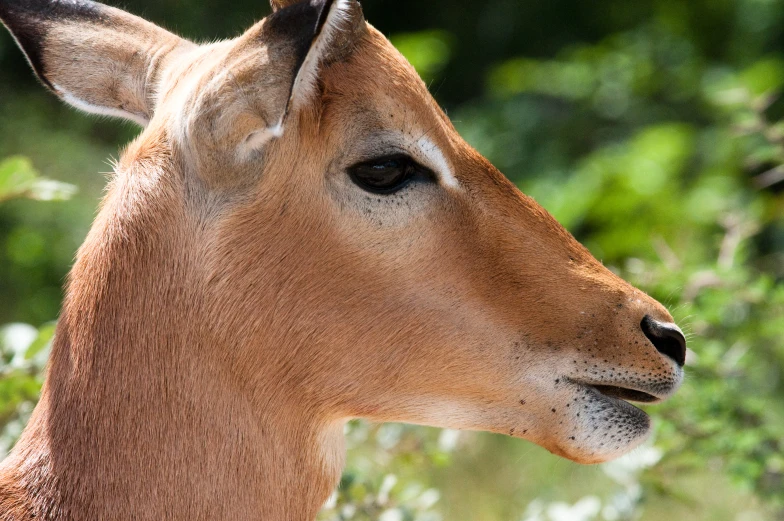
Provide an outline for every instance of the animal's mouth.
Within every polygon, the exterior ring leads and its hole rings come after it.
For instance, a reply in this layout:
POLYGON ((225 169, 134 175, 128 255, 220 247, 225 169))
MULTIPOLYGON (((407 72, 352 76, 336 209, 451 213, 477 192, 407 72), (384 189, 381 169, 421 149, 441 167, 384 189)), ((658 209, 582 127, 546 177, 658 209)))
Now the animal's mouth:
POLYGON ((642 385, 636 385, 628 387, 613 383, 567 379, 573 384, 580 388, 587 390, 599 397, 606 399, 646 404, 653 403, 657 403, 667 399, 679 386, 679 381, 673 382, 671 386, 664 388, 658 385, 652 388, 642 385))
POLYGON ((650 403, 659 401, 662 399, 642 391, 609 385, 590 385, 601 394, 605 396, 631 402, 646 403, 650 403))

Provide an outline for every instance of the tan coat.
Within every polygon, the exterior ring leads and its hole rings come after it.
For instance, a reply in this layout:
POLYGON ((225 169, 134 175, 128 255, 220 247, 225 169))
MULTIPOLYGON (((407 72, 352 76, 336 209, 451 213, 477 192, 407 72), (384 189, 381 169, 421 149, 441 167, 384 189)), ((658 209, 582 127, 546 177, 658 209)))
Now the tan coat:
POLYGON ((685 344, 666 309, 607 270, 539 205, 523 194, 460 137, 410 65, 378 31, 367 25, 355 0, 314 1, 283 7, 236 39, 200 47, 119 10, 81 0, 0 0, 0 14, 44 83, 66 101, 90 112, 125 117, 144 125, 144 132, 124 151, 97 218, 72 271, 40 403, 14 452, 0 466, 0 520, 243 520, 312 521, 339 479, 344 457, 343 424, 354 417, 504 433, 535 442, 560 455, 583 463, 602 462, 630 451, 649 435, 648 416, 622 399, 653 402, 670 396, 680 385, 685 344))

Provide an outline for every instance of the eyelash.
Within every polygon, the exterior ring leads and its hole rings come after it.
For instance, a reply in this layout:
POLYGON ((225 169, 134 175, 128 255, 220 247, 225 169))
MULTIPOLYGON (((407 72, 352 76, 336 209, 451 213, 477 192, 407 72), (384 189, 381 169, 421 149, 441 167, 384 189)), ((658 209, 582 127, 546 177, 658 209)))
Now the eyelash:
POLYGON ((350 178, 354 184, 366 191, 375 194, 387 195, 398 191, 407 186, 409 182, 417 178, 432 181, 435 177, 432 171, 421 165, 405 154, 397 154, 381 157, 353 165, 347 171, 350 178))

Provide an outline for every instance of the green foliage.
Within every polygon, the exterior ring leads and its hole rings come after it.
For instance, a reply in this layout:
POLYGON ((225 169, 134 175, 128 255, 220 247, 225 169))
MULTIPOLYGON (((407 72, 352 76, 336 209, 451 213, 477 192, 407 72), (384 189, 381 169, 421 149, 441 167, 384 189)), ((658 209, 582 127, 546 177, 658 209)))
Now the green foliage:
POLYGON ((20 433, 37 400, 43 380, 43 371, 48 355, 49 347, 55 331, 55 323, 48 323, 39 328, 24 324, 11 324, 0 327, 0 458, 6 453, 20 433))
POLYGON ((350 519, 360 521, 436 521, 441 518, 433 508, 440 499, 440 494, 436 489, 426 486, 418 477, 435 468, 447 466, 458 439, 458 433, 454 431, 438 431, 397 424, 373 426, 363 421, 353 421, 346 427, 347 447, 351 455, 351 464, 347 467, 336 493, 327 503, 319 519, 333 521, 342 521, 350 519))
POLYGON ((23 157, 13 157, 0 162, 0 202, 17 197, 23 197, 40 200, 62 200, 67 199, 75 193, 75 187, 72 185, 46 179, 39 176, 28 159, 23 157))
MULTIPOLYGON (((36 328, 27 324, 17 323, 0 326, 0 456, 4 455, 18 436, 38 397, 43 380, 42 375, 48 354, 49 347, 55 331, 55 322, 36 328)), ((47 201, 68 199, 77 191, 73 185, 49 180, 39 176, 28 159, 21 157, 13 157, 0 162, 0 202, 19 197, 47 201)), ((36 246, 28 244, 27 248, 36 246)))
POLYGON ((451 57, 454 40, 452 35, 444 31, 433 30, 417 33, 399 33, 391 36, 391 41, 400 52, 405 55, 426 83, 430 83, 441 73, 451 57))

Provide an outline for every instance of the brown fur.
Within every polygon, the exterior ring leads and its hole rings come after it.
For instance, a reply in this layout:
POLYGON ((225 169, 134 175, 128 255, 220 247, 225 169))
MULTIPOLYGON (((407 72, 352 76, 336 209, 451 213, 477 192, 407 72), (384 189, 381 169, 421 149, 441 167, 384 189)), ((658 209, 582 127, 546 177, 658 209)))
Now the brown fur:
POLYGON ((337 482, 343 465, 342 424, 354 417, 500 432, 528 439, 575 461, 600 462, 632 449, 647 435, 647 419, 629 409, 605 412, 595 395, 577 382, 624 385, 666 398, 680 383, 680 371, 649 342, 639 328, 643 315, 670 323, 670 314, 659 304, 608 271, 542 208, 525 196, 461 139, 413 70, 381 34, 364 24, 340 59, 322 63, 316 92, 286 117, 284 134, 258 150, 237 154, 249 135, 272 124, 286 109, 292 58, 284 42, 265 40, 263 21, 240 39, 203 48, 175 41, 179 53, 141 90, 157 92, 149 126, 124 153, 101 210, 72 271, 40 403, 13 453, 0 465, 0 517, 3 521, 111 519, 158 520, 246 519, 311 521, 337 482), (349 181, 344 168, 393 145, 425 164, 430 158, 410 144, 425 137, 443 152, 460 187, 425 183, 388 197, 367 194, 349 181))

